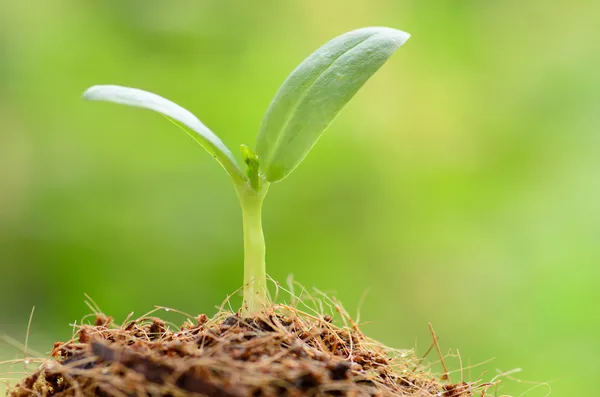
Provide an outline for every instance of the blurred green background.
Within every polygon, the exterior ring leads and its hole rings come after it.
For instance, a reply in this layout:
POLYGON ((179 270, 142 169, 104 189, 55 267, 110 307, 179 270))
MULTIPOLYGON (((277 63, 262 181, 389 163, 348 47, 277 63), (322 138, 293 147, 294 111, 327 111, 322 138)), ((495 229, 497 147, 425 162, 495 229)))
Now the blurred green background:
MULTIPOLYGON (((291 272, 300 283, 334 293, 354 314, 365 291, 369 291, 360 310, 367 334, 397 348, 415 346, 421 354, 431 341, 426 323, 433 322, 444 350, 459 348, 465 366, 495 359, 470 371, 491 379, 498 369, 524 368, 518 377, 528 381, 549 381, 555 396, 592 395, 600 375, 600 134, 600 42, 598 38, 599 2, 491 1, 294 1, 147 1, 3 0, 0 4, 0 332, 23 341, 31 306, 37 307, 30 338, 31 347, 48 352, 53 341, 69 339, 73 322, 89 312, 82 294, 90 294, 105 312, 122 321, 131 310, 140 315, 158 304, 213 315, 216 306, 242 283, 241 215, 231 183, 219 165, 196 144, 160 116, 147 111, 81 101, 81 92, 90 85, 110 82, 158 92, 192 110, 236 152, 240 143, 252 144, 263 113, 284 77, 307 55, 329 39, 350 29, 381 24, 409 31, 413 36, 348 105, 305 161, 289 179, 272 187, 264 211, 270 276, 283 282, 291 272)), ((508 381, 499 393, 519 395, 533 385, 508 381)), ((17 349, 5 344, 0 347, 1 359, 23 357, 17 349)), ((527 397, 547 395, 547 386, 526 393, 527 397)), ((3 367, 0 372, 21 371, 23 366, 3 367)))

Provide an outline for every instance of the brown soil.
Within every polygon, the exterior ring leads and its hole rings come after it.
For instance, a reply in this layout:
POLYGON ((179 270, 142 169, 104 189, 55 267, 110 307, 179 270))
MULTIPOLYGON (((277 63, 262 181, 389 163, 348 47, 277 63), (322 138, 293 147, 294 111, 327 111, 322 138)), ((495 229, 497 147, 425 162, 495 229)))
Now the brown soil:
POLYGON ((9 397, 50 396, 117 396, 188 396, 233 397, 290 396, 429 396, 464 397, 477 393, 483 396, 489 384, 458 383, 451 384, 429 373, 412 351, 390 349, 365 337, 353 323, 341 327, 334 325, 330 316, 313 316, 284 305, 277 305, 258 316, 246 319, 238 314, 222 312, 211 319, 202 314, 193 321, 189 320, 179 329, 173 330, 158 318, 144 318, 117 325, 108 317, 98 314, 95 324, 80 326, 73 340, 55 343, 51 358, 9 392, 9 397))

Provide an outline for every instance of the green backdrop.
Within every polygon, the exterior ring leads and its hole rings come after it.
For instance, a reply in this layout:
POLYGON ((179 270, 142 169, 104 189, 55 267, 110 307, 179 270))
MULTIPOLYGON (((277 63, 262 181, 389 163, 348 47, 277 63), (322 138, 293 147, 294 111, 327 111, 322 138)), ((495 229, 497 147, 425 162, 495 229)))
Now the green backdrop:
MULTIPOLYGON (((31 306, 37 307, 29 342, 33 349, 49 351, 53 341, 69 339, 72 323, 88 313, 83 294, 90 294, 106 312, 121 320, 131 311, 140 315, 158 304, 211 315, 227 294, 240 287, 242 280, 241 214, 228 176, 201 148, 157 114, 113 105, 85 103, 79 95, 92 84, 112 83, 152 90, 191 109, 233 149, 240 143, 252 144, 263 113, 282 80, 304 57, 332 37, 360 26, 385 25, 408 31, 413 36, 348 105, 297 171, 283 183, 272 186, 264 208, 269 275, 283 282, 291 272, 299 283, 334 293, 353 314, 368 290, 360 309, 365 332, 391 346, 416 348, 421 354, 431 343, 427 323, 432 321, 445 351, 459 349, 464 367, 495 359, 465 372, 464 376, 491 378, 500 370, 524 369, 515 375, 524 382, 506 380, 498 394, 520 395, 538 382, 549 382, 555 396, 591 395, 600 377, 600 183, 600 77, 599 2, 491 1, 304 0, 300 1, 147 1, 5 0, 0 3, 0 332, 23 341, 31 306)), ((22 358, 20 350, 2 343, 0 359, 22 358)), ((545 396, 549 388, 539 385, 525 396, 545 396)), ((0 373, 23 371, 22 365, 3 366, 0 373)), ((459 369, 458 359, 447 363, 459 369)))

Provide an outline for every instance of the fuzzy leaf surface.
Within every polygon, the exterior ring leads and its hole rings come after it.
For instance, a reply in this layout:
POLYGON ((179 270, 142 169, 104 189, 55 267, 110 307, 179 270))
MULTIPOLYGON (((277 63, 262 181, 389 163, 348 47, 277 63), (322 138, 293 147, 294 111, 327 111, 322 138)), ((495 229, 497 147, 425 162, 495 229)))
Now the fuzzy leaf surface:
POLYGON ((184 130, 217 160, 236 182, 241 182, 245 180, 245 176, 240 169, 231 152, 222 141, 191 112, 177 104, 156 94, 139 89, 113 85, 96 85, 86 90, 83 95, 85 99, 90 100, 112 102, 156 111, 190 129, 195 133, 184 130))
POLYGON ((258 134, 256 150, 262 169, 269 181, 276 182, 285 178, 297 167, 340 111, 364 84, 411 35, 395 29, 382 27, 369 27, 348 32, 331 40, 305 59, 288 77, 279 89, 264 116, 258 134))

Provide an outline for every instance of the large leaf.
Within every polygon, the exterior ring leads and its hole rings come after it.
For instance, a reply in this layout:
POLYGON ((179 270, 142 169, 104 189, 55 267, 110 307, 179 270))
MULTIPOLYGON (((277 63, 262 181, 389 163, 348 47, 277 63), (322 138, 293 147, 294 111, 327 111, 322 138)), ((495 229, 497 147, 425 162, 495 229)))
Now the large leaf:
POLYGON ((189 111, 173 102, 153 93, 134 88, 111 85, 98 85, 87 89, 84 93, 84 98, 90 100, 113 102, 121 104, 153 110, 160 113, 190 129, 196 134, 190 133, 184 128, 185 131, 203 147, 220 163, 236 182, 240 182, 245 180, 245 176, 237 164, 231 152, 219 138, 195 116, 189 111))
POLYGON ((271 182, 282 180, 296 168, 339 112, 361 87, 411 35, 404 32, 386 27, 369 27, 348 32, 330 41, 313 53, 296 68, 280 87, 264 116, 258 134, 256 150, 263 171, 271 182))

